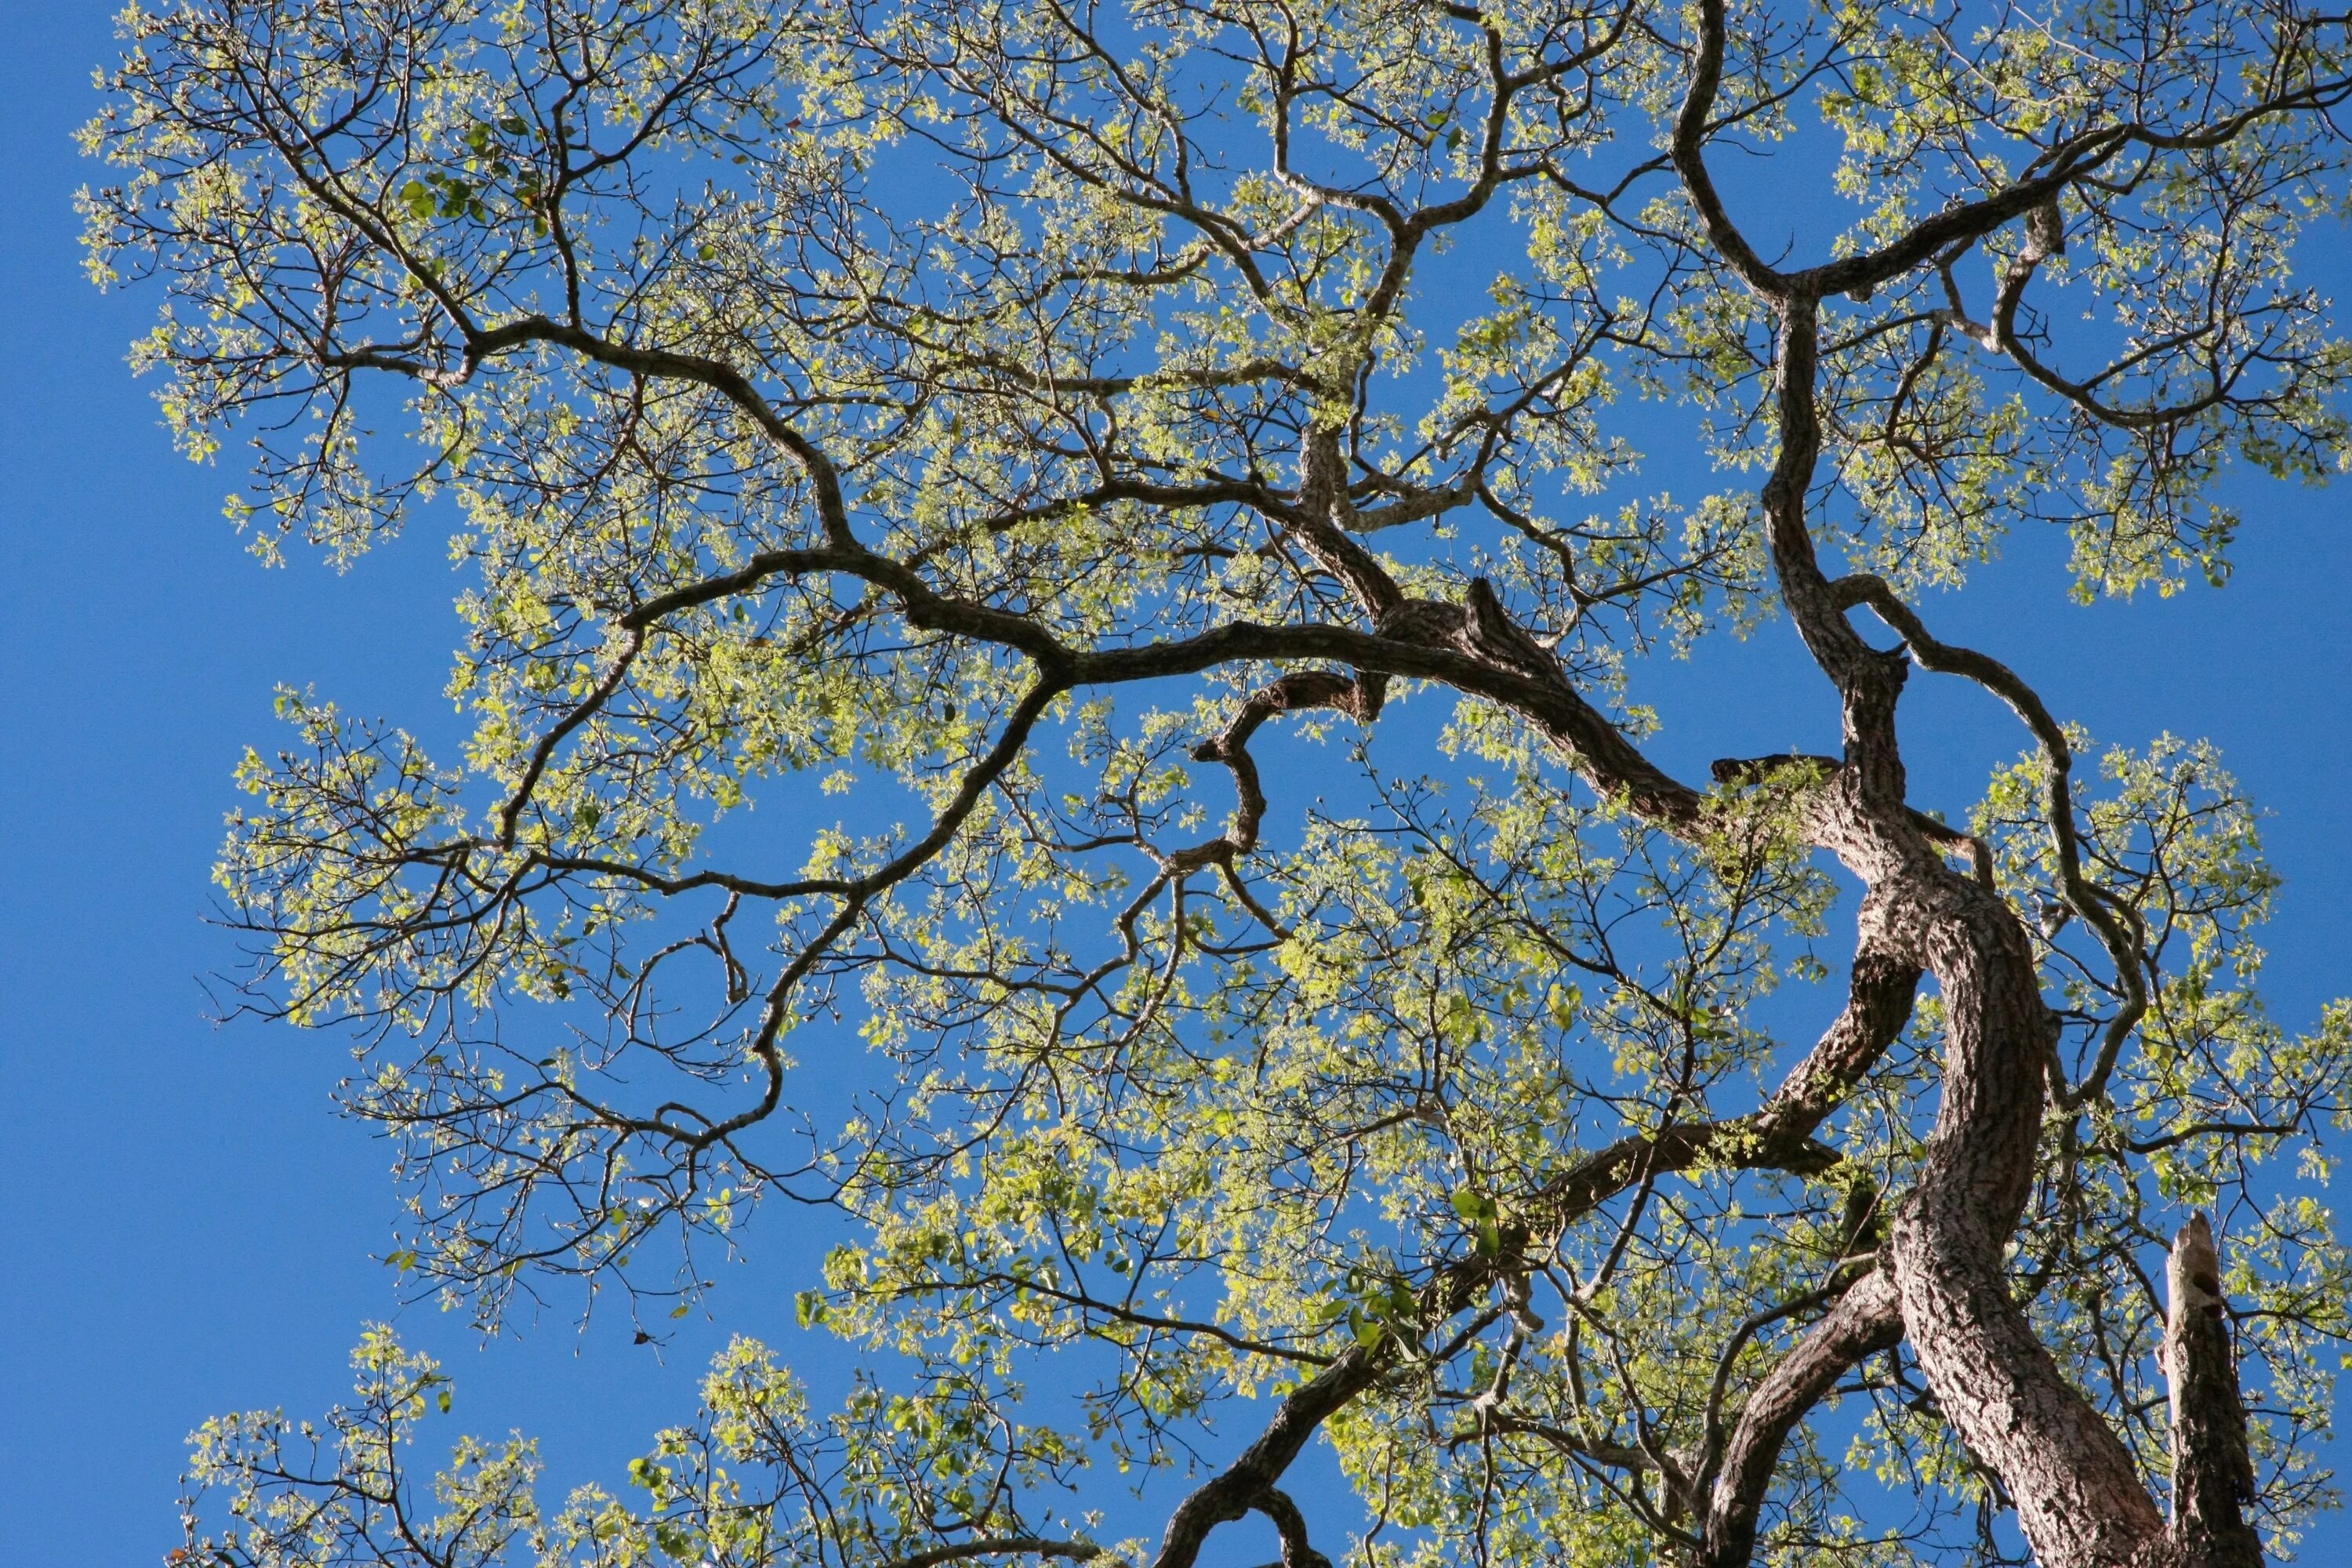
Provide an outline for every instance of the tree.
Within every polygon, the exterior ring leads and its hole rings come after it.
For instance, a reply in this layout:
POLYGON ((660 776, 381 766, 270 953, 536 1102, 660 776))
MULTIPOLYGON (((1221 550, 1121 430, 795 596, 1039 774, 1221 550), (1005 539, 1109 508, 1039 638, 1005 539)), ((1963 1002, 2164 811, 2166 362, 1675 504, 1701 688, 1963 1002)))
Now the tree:
POLYGON ((2317 480, 2344 463, 2347 349, 2293 264, 2303 228, 2345 202, 2347 19, 2281 2, 2032 7, 1745 4, 983 0, 172 0, 140 12, 87 142, 121 178, 84 196, 99 279, 162 280, 172 303, 137 353, 192 455, 249 434, 254 486, 231 506, 265 557, 300 541, 345 563, 408 517, 447 518, 471 584, 451 691, 474 720, 457 761, 302 691, 280 696, 295 740, 248 758, 218 874, 255 1009, 361 1039, 344 1104, 403 1151, 403 1279, 493 1323, 558 1284, 684 1311, 763 1202, 826 1205, 857 1223, 799 1310, 870 1354, 848 1404, 820 1417, 772 1352, 743 1340, 633 1475, 645 1495, 538 1505, 530 1445, 467 1445, 426 1485, 403 1458, 442 1374, 379 1331, 360 1350, 362 1399, 320 1431, 252 1414, 200 1433, 188 1556, 207 1563, 1121 1562, 1192 1568, 1219 1525, 1263 1514, 1286 1564, 2001 1561, 2022 1540, 2043 1565, 2252 1563, 2326 1494, 2311 1456, 2352 1275, 2316 1192, 2352 1047, 2352 1010, 2294 1035, 2263 1011, 2252 937, 2272 892, 2249 804, 2204 745, 2103 752, 1996 657, 1939 639, 1925 596, 1964 587, 2011 527, 2063 525, 2083 596, 2226 575, 2233 471, 2317 480), (1840 752, 1726 758, 1696 783, 1650 760, 1649 661, 1752 630, 1801 637, 1822 680, 1788 695, 1792 729, 1836 704, 1840 752), (1897 710, 1914 668, 1994 693, 2023 728, 1963 831, 1911 802, 1897 710), (1288 1474, 1319 1442, 1354 1493, 1288 1474))

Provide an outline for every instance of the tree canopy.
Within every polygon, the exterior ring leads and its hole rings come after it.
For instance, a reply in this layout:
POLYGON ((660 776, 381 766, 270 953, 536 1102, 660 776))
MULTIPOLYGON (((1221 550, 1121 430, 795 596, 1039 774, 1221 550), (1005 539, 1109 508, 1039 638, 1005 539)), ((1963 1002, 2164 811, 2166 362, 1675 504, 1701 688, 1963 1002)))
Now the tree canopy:
POLYGON ((404 522, 446 526, 467 578, 450 687, 471 732, 451 750, 287 689, 288 739, 248 754, 217 875, 250 1007, 359 1042, 342 1104, 399 1148, 402 1279, 495 1325, 540 1300, 777 1317, 712 1283, 762 1206, 823 1205, 853 1224, 797 1309, 865 1357, 848 1402, 819 1411, 775 1349, 740 1339, 618 1494, 539 1500, 530 1444, 470 1442, 417 1473, 410 1442, 444 1375, 384 1330, 362 1343, 359 1399, 318 1427, 260 1412, 198 1435, 187 1559, 221 1567, 551 1563, 924 1568, 962 1559, 1194 1567, 1221 1525, 1264 1515, 1289 1568, 2012 1561, 2049 1565, 2255 1563, 2328 1495, 2316 1462, 2352 1277, 2321 1192, 2352 1059, 2352 1009, 2282 1026, 2255 990, 2271 893, 2252 807, 2208 745, 2097 746, 1999 657, 1939 639, 1935 613, 2019 527, 2063 528, 2082 597, 2225 578, 2244 474, 2317 481, 2345 466, 2347 345, 2295 259, 2345 209, 2352 20, 2285 0, 2059 4, 1381 0, 168 0, 133 10, 86 144, 115 182, 84 193, 93 273, 167 298, 136 354, 192 456, 249 442, 233 515, 265 558, 305 547, 348 563, 404 522), (1796 633, 1819 675, 1786 694, 1791 731, 1841 723, 1839 753, 1725 757, 1696 780, 1655 764, 1644 672, 1709 637, 1796 633), (1984 688, 2021 721, 1964 825, 1910 801, 1898 702, 1913 673, 1984 688), (1345 1488, 1287 1479, 1318 1445, 1345 1488))

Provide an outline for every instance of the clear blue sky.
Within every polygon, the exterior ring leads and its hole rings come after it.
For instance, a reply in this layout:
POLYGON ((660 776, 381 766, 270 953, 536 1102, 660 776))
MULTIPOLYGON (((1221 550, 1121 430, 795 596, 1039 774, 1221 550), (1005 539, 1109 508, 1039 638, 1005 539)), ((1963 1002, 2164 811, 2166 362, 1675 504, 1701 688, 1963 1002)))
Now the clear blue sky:
MULTIPOLYGON (((12 0, 0 63, 0 1568, 153 1563, 178 1538, 173 1493, 186 1433, 209 1413, 260 1405, 315 1415, 346 1388, 345 1356, 361 1321, 396 1310, 383 1252, 394 1206, 386 1150, 329 1114, 327 1092, 344 1061, 334 1040, 209 1022, 199 977, 232 959, 226 936, 203 925, 209 865, 240 746, 269 738, 272 684, 313 682, 352 711, 429 719, 456 629, 441 541, 422 528, 339 577, 310 561, 267 573, 244 554, 219 510, 236 476, 176 459, 122 356, 155 297, 101 298, 80 278, 70 193, 86 177, 69 137, 92 107, 89 71, 110 53, 110 0, 12 0)), ((2272 1001, 2291 1026, 2352 984, 2352 535, 2342 526, 2352 491, 2243 490, 2249 522, 2237 580, 2226 592, 2084 609, 2064 602, 2054 540, 2021 539, 1980 594, 1931 606, 1940 636, 1998 652, 2103 740, 2140 743, 2160 731, 2214 738, 2271 817, 2265 837, 2288 885, 2270 935, 2272 1001)), ((824 1239, 780 1215, 758 1268, 737 1274, 658 1357, 614 1316, 581 1336, 560 1311, 520 1338, 480 1348, 457 1321, 415 1310, 401 1328, 450 1363, 467 1429, 541 1435, 554 1489, 616 1473, 658 1426, 687 1415, 707 1355, 734 1329, 766 1334, 798 1362, 830 1352, 791 1329, 790 1289, 806 1280, 824 1239)), ((1714 755, 1833 742, 1822 689, 1783 631, 1644 679, 1640 694, 1668 717, 1660 759, 1694 774, 1714 755)), ((1906 710, 1920 802, 1958 812, 2024 737, 1984 699, 1922 677, 1906 710)), ((2305 1562, 2352 1563, 2352 1528, 2338 1521, 2311 1541, 2305 1562)))

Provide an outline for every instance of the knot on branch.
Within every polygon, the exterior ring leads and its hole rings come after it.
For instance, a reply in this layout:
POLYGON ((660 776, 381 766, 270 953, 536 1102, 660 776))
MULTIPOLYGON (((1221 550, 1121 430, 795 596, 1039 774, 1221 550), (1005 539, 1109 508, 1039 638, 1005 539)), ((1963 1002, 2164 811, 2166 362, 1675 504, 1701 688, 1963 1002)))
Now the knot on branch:
POLYGON ((2030 264, 2066 253, 2063 215, 2057 197, 2053 195, 2028 212, 2025 222, 2025 246, 2020 260, 2030 264))
POLYGON ((1373 618, 1374 633, 1384 639, 1424 647, 1460 647, 1465 615, 1461 607, 1444 601, 1420 598, 1402 598, 1382 608, 1373 618))
POLYGON ((1374 617, 1374 634, 1388 640, 1457 651, 1522 676, 1555 685, 1566 684, 1557 657, 1511 616, 1489 580, 1479 576, 1470 581, 1462 605, 1430 599, 1402 598, 1383 607, 1374 617))

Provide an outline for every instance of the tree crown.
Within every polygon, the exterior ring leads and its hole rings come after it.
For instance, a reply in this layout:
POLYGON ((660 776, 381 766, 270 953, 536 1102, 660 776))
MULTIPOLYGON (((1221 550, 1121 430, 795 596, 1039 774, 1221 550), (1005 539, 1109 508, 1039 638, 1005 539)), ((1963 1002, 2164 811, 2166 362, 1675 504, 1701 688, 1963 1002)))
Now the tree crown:
POLYGON ((2342 1090, 2352 1012, 2291 1034, 2254 992, 2270 892, 2252 809, 2210 748, 2172 739, 2099 753, 1997 658, 1937 639, 1918 607, 2037 520, 2069 531, 2078 594, 2125 594, 2227 575, 2230 469, 2317 479, 2343 462, 2346 352, 2295 247, 2345 200, 2346 21, 2294 5, 1555 5, 667 0, 213 0, 136 10, 88 143, 121 178, 83 197, 100 280, 161 279, 171 303, 137 353, 193 455, 247 435, 255 483, 230 506, 265 556, 299 540, 343 563, 438 496, 469 579, 451 692, 472 721, 457 755, 289 690, 285 747, 248 755, 218 876, 263 1013, 360 1034, 344 1104, 401 1148, 404 1279, 495 1321, 560 1278, 683 1310, 764 1201, 830 1205, 859 1224, 800 1307, 877 1358, 845 1409, 819 1418, 767 1350, 740 1343, 635 1477, 647 1495, 539 1510, 527 1447, 460 1449, 434 1521, 406 1507, 399 1453, 440 1373, 378 1333, 317 1458, 273 1416, 208 1426, 195 1468, 239 1523, 189 1548, 222 1563, 827 1562, 868 1568, 1024 1555, 1189 1567, 1218 1524, 1263 1512, 1294 1568, 1341 1551, 1370 1563, 1999 1558, 2009 1510, 2045 1563, 2219 1561, 2307 1511, 2348 1269, 2313 1186, 2342 1090), (1841 754, 1727 758, 1695 783, 1650 760, 1642 661, 1784 620, 1804 639, 1842 722, 1841 754), (1911 666, 1993 691, 2024 728, 1964 831, 1912 808, 1895 715, 1911 666), (1113 1547, 1087 1511, 1106 1464, 1158 1477, 1153 1539, 1113 1547), (2148 1263, 2187 1208, 2221 1215, 2222 1248, 2221 1260, 2202 1297, 2148 1263), (1312 1520, 1280 1483, 1311 1440, 1328 1440, 1359 1507, 1312 1520), (2247 1381, 2221 1380, 2189 1300, 2230 1302, 2247 1381), (1832 862, 1863 883, 1845 942, 1832 862))

